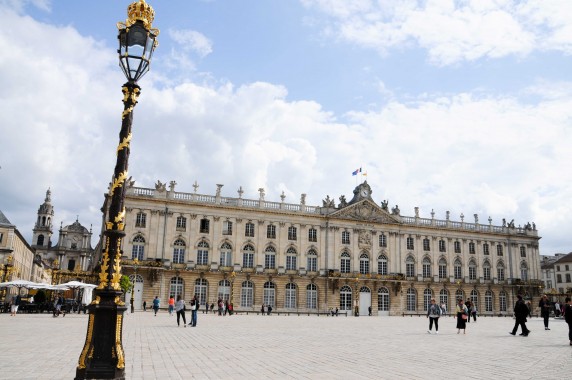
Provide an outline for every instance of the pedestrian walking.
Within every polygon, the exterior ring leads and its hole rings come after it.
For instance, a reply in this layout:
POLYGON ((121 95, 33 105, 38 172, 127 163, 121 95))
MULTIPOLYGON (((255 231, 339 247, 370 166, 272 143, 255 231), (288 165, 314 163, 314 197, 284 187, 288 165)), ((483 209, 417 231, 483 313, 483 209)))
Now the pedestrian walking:
POLYGON ((472 304, 469 298, 465 301, 465 305, 467 309, 468 313, 468 318, 466 320, 467 323, 470 323, 470 313, 472 305, 472 304))
POLYGON ((270 315, 272 311, 272 307, 273 306, 269 305, 267 307, 267 315, 270 315))
POLYGON ((519 325, 521 326, 522 333, 518 335, 524 336, 528 336, 531 331, 526 326, 527 319, 526 319, 529 313, 529 309, 524 302, 522 296, 517 294, 517 300, 514 307, 515 323, 513 330, 509 333, 512 335, 516 335, 517 330, 519 325))
POLYGON ((18 294, 17 296, 13 296, 12 298, 11 307, 11 316, 16 316, 19 306, 21 302, 21 296, 18 294))
POLYGON ((185 305, 186 307, 185 302, 180 295, 177 296, 177 301, 175 305, 175 309, 177 317, 177 325, 180 326, 180 317, 182 317, 183 321, 183 325, 186 329, 185 305))
POLYGON ((565 320, 568 325, 569 333, 568 331, 569 343, 571 347, 572 345, 572 302, 570 297, 566 297, 565 300, 564 312, 564 316, 565 320))
POLYGON ((143 308, 145 313, 146 309, 146 305, 147 305, 145 300, 144 302, 143 300, 143 308))
POLYGON ((154 315, 156 316, 160 306, 160 301, 158 297, 159 296, 156 296, 153 301, 153 305, 154 315))
POLYGON ((261 309, 261 315, 264 315, 265 313, 265 306, 266 305, 262 304, 261 309))
POLYGON ((172 295, 169 299, 168 303, 168 307, 169 315, 172 316, 174 311, 175 301, 173 296, 172 295))
POLYGON ((560 300, 557 300, 554 305, 554 307, 555 317, 559 317, 561 313, 561 307, 559 301, 560 300))
POLYGON ((439 318, 441 314, 441 309, 439 305, 437 305, 435 299, 431 299, 430 304, 428 308, 427 314, 427 318, 429 318, 429 330, 427 331, 430 335, 433 325, 434 323, 435 325, 435 333, 438 334, 438 324, 439 318))
POLYGON ((457 334, 459 334, 461 329, 463 330, 464 334, 466 334, 466 324, 468 317, 468 310, 462 299, 459 299, 458 303, 456 307, 457 320, 457 324, 456 326, 458 330, 457 334))
POLYGON ((476 323, 477 319, 477 308, 475 303, 474 302, 471 304, 471 308, 470 310, 471 312, 469 318, 469 320, 471 315, 473 317, 473 321, 476 323))
POLYGON ((549 325, 549 320, 551 305, 546 294, 544 295, 543 295, 539 302, 539 305, 541 316, 543 319, 545 330, 550 330, 549 325))
POLYGON ((443 302, 441 302, 440 306, 441 310, 441 314, 442 316, 446 316, 447 315, 447 311, 446 304, 443 302))

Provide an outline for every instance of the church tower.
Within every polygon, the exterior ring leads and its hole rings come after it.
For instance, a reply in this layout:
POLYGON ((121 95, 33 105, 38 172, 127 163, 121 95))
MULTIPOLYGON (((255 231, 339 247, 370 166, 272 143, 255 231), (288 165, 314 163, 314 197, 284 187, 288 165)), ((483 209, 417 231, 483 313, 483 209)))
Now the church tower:
POLYGON ((32 247, 36 249, 37 253, 46 253, 51 246, 51 242, 54 211, 51 202, 51 191, 49 188, 46 193, 46 197, 44 203, 38 208, 37 219, 33 231, 32 247))

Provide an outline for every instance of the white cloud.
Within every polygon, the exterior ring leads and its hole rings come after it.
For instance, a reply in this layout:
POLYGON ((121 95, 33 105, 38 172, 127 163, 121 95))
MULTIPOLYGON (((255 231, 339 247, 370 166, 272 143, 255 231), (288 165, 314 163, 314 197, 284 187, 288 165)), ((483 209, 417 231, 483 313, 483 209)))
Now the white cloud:
MULTIPOLYGON (((504 217, 518 224, 535 221, 543 238, 540 245, 543 253, 569 250, 566 226, 571 224, 572 172, 568 169, 572 156, 572 90, 565 84, 538 82, 531 91, 540 100, 526 103, 513 96, 458 94, 426 94, 408 103, 392 100, 381 110, 334 115, 313 101, 289 101, 286 87, 258 81, 236 87, 229 83, 215 86, 185 82, 174 85, 154 85, 152 72, 141 81, 142 93, 134 113, 133 136, 129 170, 139 186, 152 187, 156 181, 177 180, 177 190, 191 192, 194 180, 200 183, 199 193, 213 194, 217 183, 225 184, 222 195, 233 196, 241 185, 247 198, 258 198, 257 188, 265 187, 268 201, 278 201, 283 190, 289 202, 298 202, 301 193, 308 193, 307 204, 318 205, 326 195, 350 197, 356 180, 350 173, 362 164, 377 201, 389 199, 391 207, 398 203, 404 215, 412 215, 416 205, 426 218, 433 208, 440 219, 448 209, 455 221, 462 212, 468 219, 476 212, 484 223, 490 214, 495 225, 504 217)), ((84 226, 92 223, 97 237, 100 220, 99 208, 112 174, 122 110, 120 86, 125 81, 116 66, 114 50, 78 34, 74 29, 54 27, 5 11, 0 15, 4 27, 0 32, 0 43, 11 53, 0 58, 0 131, 3 141, 9 141, 0 152, 0 210, 29 237, 38 207, 42 202, 47 188, 51 187, 57 222, 72 223, 78 213, 84 226), (35 38, 38 34, 53 42, 48 46, 35 38), (28 59, 33 52, 38 59, 28 59)))
POLYGON ((300 0, 306 7, 316 9, 330 17, 324 21, 323 29, 326 35, 334 34, 342 40, 384 52, 388 49, 414 44, 427 50, 431 62, 438 65, 449 65, 461 61, 472 61, 484 58, 496 58, 512 55, 525 55, 535 50, 545 51, 552 50, 572 54, 572 27, 568 17, 572 12, 572 2, 562 0, 549 2, 538 0, 519 1, 511 0, 478 0, 456 1, 452 0, 430 1, 390 1, 376 2, 363 0, 358 2, 339 0, 300 0))
POLYGON ((213 51, 212 48, 213 44, 208 38, 201 33, 193 30, 183 30, 169 29, 168 33, 171 38, 180 45, 180 48, 187 52, 194 52, 202 58, 206 57, 209 54, 213 51))

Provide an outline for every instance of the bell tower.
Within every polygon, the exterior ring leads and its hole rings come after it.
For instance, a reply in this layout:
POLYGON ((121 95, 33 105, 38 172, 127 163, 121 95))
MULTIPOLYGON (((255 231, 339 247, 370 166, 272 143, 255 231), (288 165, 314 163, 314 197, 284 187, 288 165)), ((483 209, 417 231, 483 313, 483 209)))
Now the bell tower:
POLYGON ((45 201, 39 208, 37 214, 37 219, 33 231, 32 247, 35 248, 38 253, 45 253, 51 246, 51 239, 53 232, 53 221, 54 211, 51 202, 51 191, 49 188, 46 193, 45 201))

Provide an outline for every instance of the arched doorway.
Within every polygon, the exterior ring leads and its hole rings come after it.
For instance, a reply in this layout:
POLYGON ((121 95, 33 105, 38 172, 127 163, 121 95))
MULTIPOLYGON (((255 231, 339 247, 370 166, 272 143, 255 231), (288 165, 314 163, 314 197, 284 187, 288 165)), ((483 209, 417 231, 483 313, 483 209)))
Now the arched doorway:
POLYGON ((359 301, 359 315, 362 316, 368 316, 369 314, 369 309, 371 306, 371 291, 368 287, 364 286, 360 288, 359 301))
MULTIPOLYGON (((143 298, 142 300, 143 293, 143 289, 144 281, 142 275, 136 274, 138 275, 130 275, 129 277, 130 281, 134 284, 134 310, 142 310, 142 306, 143 298)), ((131 291, 126 292, 125 300, 127 305, 131 304, 130 303, 131 297, 131 291)))

